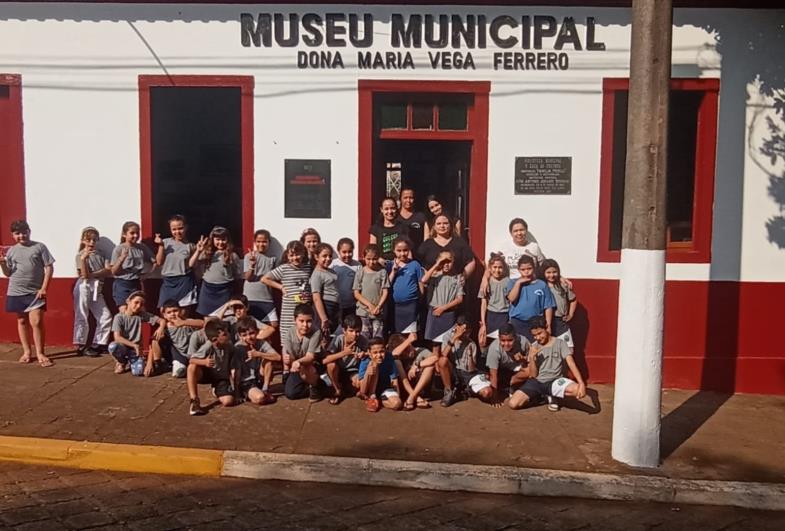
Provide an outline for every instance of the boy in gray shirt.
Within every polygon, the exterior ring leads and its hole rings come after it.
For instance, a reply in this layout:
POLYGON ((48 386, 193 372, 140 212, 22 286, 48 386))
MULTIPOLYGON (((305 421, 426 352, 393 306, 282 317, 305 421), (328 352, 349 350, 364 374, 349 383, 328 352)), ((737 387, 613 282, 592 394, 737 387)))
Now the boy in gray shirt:
POLYGON ((0 249, 0 269, 9 279, 6 301, 6 311, 16 314, 20 341, 24 352, 19 359, 20 363, 32 363, 31 347, 28 334, 28 327, 32 328, 36 359, 41 367, 48 367, 54 364, 44 353, 45 343, 44 315, 46 308, 47 289, 53 274, 54 259, 44 244, 30 240, 30 227, 25 220, 12 221, 10 229, 16 244, 5 252, 0 249))
POLYGON ((368 340, 361 335, 362 327, 362 321, 357 315, 351 314, 345 317, 342 322, 343 333, 336 335, 327 349, 328 354, 322 359, 334 388, 334 395, 328 402, 333 405, 339 404, 344 396, 344 387, 351 388, 359 388, 359 383, 357 376, 361 358, 367 354, 368 346, 368 340))
POLYGON ((186 319, 185 309, 180 307, 179 302, 171 299, 163 302, 161 309, 161 322, 159 328, 153 338, 150 351, 145 369, 145 376, 150 376, 158 371, 155 365, 165 358, 171 366, 173 378, 185 378, 189 361, 189 346, 191 337, 204 326, 204 321, 200 319, 186 319))
POLYGON ((501 407, 503 400, 501 393, 502 388, 506 389, 515 387, 523 383, 530 375, 528 359, 530 350, 530 343, 525 337, 517 334, 513 326, 508 323, 499 328, 499 337, 492 342, 488 349, 486 357, 486 366, 489 372, 489 377, 493 391, 492 404, 496 407, 501 407))
POLYGON ((190 401, 189 408, 189 415, 194 416, 204 415, 206 412, 201 406, 198 394, 198 383, 210 384, 221 405, 228 407, 237 404, 234 394, 237 387, 236 379, 238 372, 238 356, 230 338, 228 327, 225 323, 218 320, 210 320, 205 324, 204 333, 207 340, 190 358, 187 373, 187 384, 190 401))
POLYGON ((567 397, 582 399, 586 394, 586 387, 581 374, 574 360, 569 347, 564 341, 551 335, 543 318, 537 318, 531 322, 530 327, 531 332, 536 342, 531 346, 529 354, 529 378, 511 396, 508 404, 511 409, 520 409, 531 403, 535 404, 543 397, 547 398, 549 403, 549 411, 559 411, 559 403, 555 400, 567 397), (577 382, 563 376, 566 364, 577 382))
POLYGON ((107 348, 115 360, 115 374, 121 374, 129 369, 134 376, 143 376, 145 368, 145 358, 142 346, 142 323, 156 324, 160 320, 156 316, 144 311, 145 297, 142 291, 135 291, 129 295, 122 311, 115 316, 112 323, 113 340, 107 348))
POLYGON ((301 399, 307 397, 312 402, 319 401, 323 398, 320 375, 325 372, 321 359, 322 350, 321 343, 322 336, 321 331, 313 326, 314 320, 314 312, 310 304, 300 303, 294 309, 294 324, 283 340, 284 366, 291 365, 291 371, 284 384, 284 395, 291 400, 301 399))

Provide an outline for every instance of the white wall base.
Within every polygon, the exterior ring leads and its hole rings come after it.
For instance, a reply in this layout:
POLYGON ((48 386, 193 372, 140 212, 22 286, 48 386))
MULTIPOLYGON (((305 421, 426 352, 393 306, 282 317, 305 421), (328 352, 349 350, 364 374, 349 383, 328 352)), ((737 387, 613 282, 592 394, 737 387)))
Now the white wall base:
POLYGON ((665 250, 652 250, 622 249, 621 254, 621 272, 619 292, 619 304, 614 407, 612 441, 612 458, 632 466, 647 467, 659 466, 660 454, 660 437, 663 325, 665 274, 665 250))

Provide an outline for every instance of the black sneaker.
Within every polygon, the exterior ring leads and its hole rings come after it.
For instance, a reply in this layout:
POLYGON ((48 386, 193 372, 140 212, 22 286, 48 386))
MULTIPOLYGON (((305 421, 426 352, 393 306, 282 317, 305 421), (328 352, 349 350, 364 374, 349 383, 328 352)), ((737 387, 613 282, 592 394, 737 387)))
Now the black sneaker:
POLYGON ((88 357, 94 358, 102 356, 101 355, 101 353, 97 348, 93 347, 88 347, 83 350, 83 354, 88 357))
POLYGON ((448 407, 454 404, 457 400, 457 395, 456 390, 452 389, 445 389, 443 398, 440 403, 442 407, 448 407))
POLYGON ((206 413, 204 409, 202 408, 198 399, 191 399, 189 407, 189 414, 192 416, 200 416, 206 413))
POLYGON ((83 356, 86 354, 87 348, 87 347, 81 345, 77 347, 76 352, 77 356, 83 356))
POLYGON ((309 402, 314 403, 323 400, 323 394, 321 390, 318 385, 309 386, 309 402))

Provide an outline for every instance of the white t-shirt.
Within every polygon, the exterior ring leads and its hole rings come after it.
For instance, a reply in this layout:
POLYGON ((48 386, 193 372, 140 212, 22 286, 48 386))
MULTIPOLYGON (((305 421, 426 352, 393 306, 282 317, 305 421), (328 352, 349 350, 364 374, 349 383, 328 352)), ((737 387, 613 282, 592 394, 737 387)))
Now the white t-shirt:
POLYGON ((519 258, 524 255, 531 256, 535 261, 537 267, 541 264, 545 257, 537 242, 528 240, 526 244, 522 246, 516 245, 510 236, 502 242, 498 242, 495 246, 490 248, 489 253, 502 253, 508 266, 511 280, 520 278, 520 274, 517 266, 519 258))

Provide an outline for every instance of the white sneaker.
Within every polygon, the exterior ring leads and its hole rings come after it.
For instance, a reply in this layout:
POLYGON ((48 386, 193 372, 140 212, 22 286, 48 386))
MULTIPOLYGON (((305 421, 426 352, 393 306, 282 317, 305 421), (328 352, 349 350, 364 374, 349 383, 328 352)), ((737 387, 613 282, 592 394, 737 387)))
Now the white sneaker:
POLYGON ((560 410, 560 406, 552 396, 547 396, 547 403, 548 401, 547 409, 552 412, 556 412, 560 410))
POLYGON ((172 369, 171 376, 174 378, 182 378, 186 377, 187 370, 187 366, 176 360, 175 359, 172 363, 172 369))

